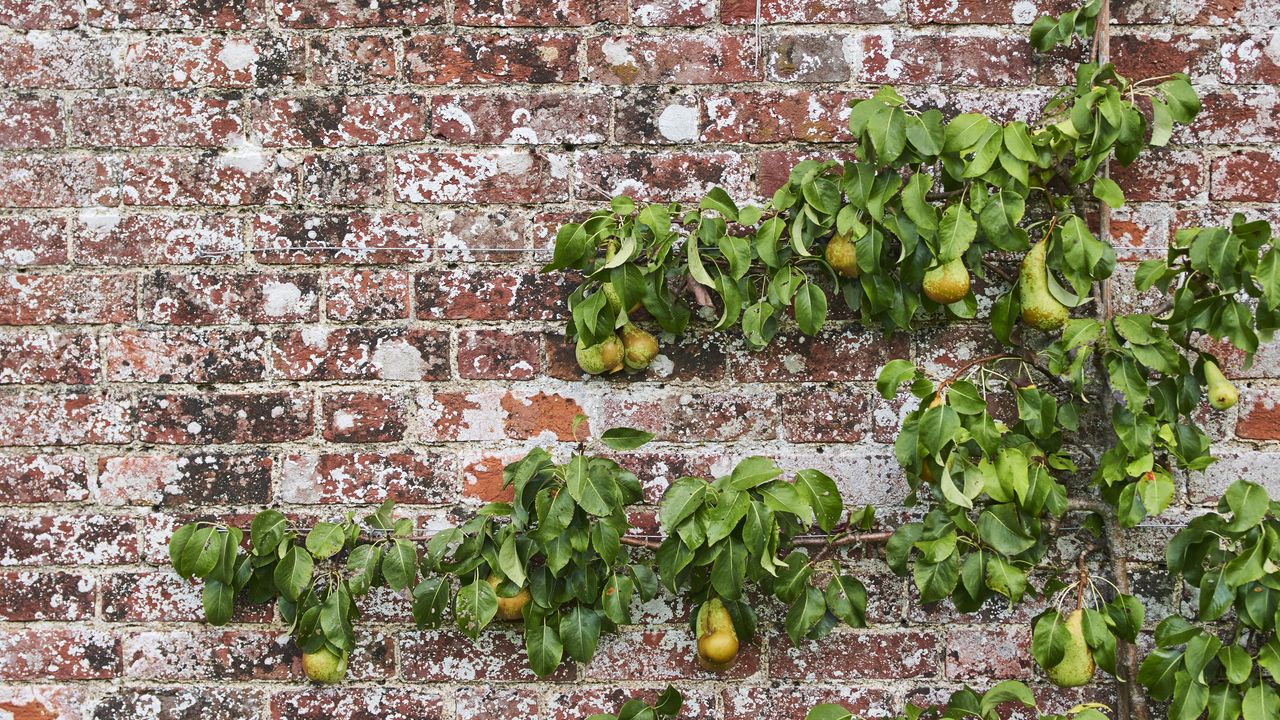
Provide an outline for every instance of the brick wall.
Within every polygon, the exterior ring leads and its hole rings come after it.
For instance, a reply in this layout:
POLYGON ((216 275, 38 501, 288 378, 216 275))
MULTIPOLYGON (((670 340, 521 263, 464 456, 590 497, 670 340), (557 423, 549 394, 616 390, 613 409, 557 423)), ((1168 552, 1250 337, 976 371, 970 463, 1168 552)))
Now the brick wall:
MULTIPOLYGON (((697 332, 673 344, 642 378, 583 382, 562 339, 564 279, 537 274, 556 225, 619 189, 645 199, 689 200, 716 183, 740 198, 768 195, 799 157, 848 153, 845 101, 889 81, 920 104, 1027 117, 1069 73, 1069 56, 1034 57, 1024 37, 1036 15, 1071 5, 1057 0, 762 0, 758 49, 755 0, 0 0, 0 499, 0 717, 41 718, 577 718, 674 680, 688 695, 687 718, 797 718, 813 701, 836 698, 873 715, 967 682, 1036 677, 1028 652, 1030 607, 960 617, 946 607, 921 607, 873 554, 861 563, 872 594, 872 627, 794 650, 779 631, 767 631, 726 676, 697 669, 683 603, 670 597, 636 610, 643 623, 605 641, 595 661, 535 683, 512 633, 488 632, 477 649, 454 631, 416 632, 403 602, 384 593, 370 602, 348 685, 316 691, 303 683, 297 653, 262 608, 244 609, 227 629, 201 625, 198 593, 166 568, 165 540, 177 522, 197 516, 241 518, 268 503, 312 519, 392 496, 427 528, 501 492, 501 464, 533 445, 565 443, 574 414, 585 411, 597 430, 622 423, 657 431, 659 443, 628 461, 656 500, 668 477, 724 469, 744 454, 773 453, 789 468, 818 466, 837 478, 850 503, 876 503, 890 516, 907 492, 890 450, 901 408, 879 400, 869 382, 886 359, 908 356, 941 370, 993 343, 979 327, 925 328, 911 338, 840 324, 816 340, 786 336, 761 354, 748 354, 738 338, 697 332)), ((1139 77, 1188 70, 1205 96, 1205 114, 1169 148, 1116 173, 1132 202, 1113 223, 1126 262, 1157 254, 1178 225, 1223 221, 1234 211, 1280 220, 1280 0, 1117 0, 1114 48, 1121 70, 1139 77)), ((1248 370, 1239 409, 1213 424, 1225 462, 1186 480, 1180 517, 1243 474, 1280 492, 1280 346, 1271 344, 1248 370)), ((1177 594, 1155 566, 1166 531, 1137 531, 1135 579, 1156 618, 1173 609, 1177 594)), ((1112 695, 1106 686, 1079 693, 1043 692, 1055 704, 1112 695)), ((1125 290, 1131 271, 1121 270, 1121 306, 1143 304, 1125 290)))

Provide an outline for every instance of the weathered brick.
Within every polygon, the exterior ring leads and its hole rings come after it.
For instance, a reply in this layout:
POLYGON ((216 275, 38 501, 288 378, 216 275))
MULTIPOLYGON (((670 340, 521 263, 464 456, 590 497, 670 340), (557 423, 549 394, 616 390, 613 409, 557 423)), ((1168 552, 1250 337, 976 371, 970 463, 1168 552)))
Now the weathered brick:
POLYGON ((540 692, 530 687, 505 687, 488 684, 477 686, 460 686, 455 693, 455 707, 457 715, 472 720, 507 720, 511 717, 519 717, 528 720, 544 720, 539 712, 540 692))
POLYGON ((583 408, 575 398, 555 393, 538 392, 533 394, 525 392, 512 392, 503 396, 500 402, 505 415, 504 422, 505 435, 515 439, 529 439, 549 434, 562 441, 571 441, 589 436, 591 427, 584 422, 578 429, 578 436, 574 432, 574 420, 583 413, 583 408))
POLYGON ((436 216, 436 237, 444 258, 449 261, 519 263, 529 257, 530 237, 533 233, 529 216, 519 208, 498 206, 490 208, 440 208, 436 216))
POLYGON ((1202 156, 1194 150, 1170 149, 1151 149, 1127 168, 1117 165, 1112 168, 1112 177, 1122 188, 1128 201, 1181 200, 1194 198, 1202 193, 1207 180, 1202 156))
POLYGON ((15 681, 44 679, 73 680, 107 679, 117 677, 120 673, 119 641, 110 634, 99 630, 50 628, 26 630, 14 628, 0 632, 0 679, 15 681))
POLYGON ((73 572, 59 571, 36 572, 28 571, 0 572, 0 621, 78 621, 91 620, 94 614, 95 596, 95 580, 93 576, 73 572))
POLYGON ((449 378, 449 340, 447 332, 423 329, 402 330, 394 328, 354 327, 350 328, 309 328, 282 333, 276 338, 272 358, 275 372, 284 378, 294 380, 440 380, 449 378))
POLYGON ((354 269, 350 270, 335 270, 328 273, 325 279, 326 315, 329 319, 342 322, 367 322, 377 320, 408 319, 412 277, 408 272, 397 270, 378 270, 354 269))
POLYGON ((269 0, 273 3, 275 12, 283 24, 290 27, 318 29, 324 28, 423 25, 441 22, 444 17, 445 5, 437 0, 401 0, 381 3, 335 2, 331 0, 269 0))
POLYGON ((1043 15, 1057 16, 1077 6, 1069 0, 1037 0, 1015 3, 990 3, 983 0, 909 0, 907 7, 907 19, 914 24, 1030 24, 1043 15))
POLYGON ((314 273, 294 273, 266 272, 219 274, 204 272, 180 272, 157 271, 145 277, 141 291, 143 315, 149 322, 161 324, 194 325, 248 323, 281 323, 318 321, 319 275, 314 273))
POLYGON ((301 165, 301 180, 300 193, 306 202, 321 205, 371 205, 380 204, 385 195, 388 173, 384 156, 345 151, 305 157, 301 165))
MULTIPOLYGON (((238 36, 173 35, 155 35, 144 37, 129 43, 119 63, 119 73, 125 84, 145 88, 245 88, 275 80, 278 48, 269 39, 238 36)), ((303 54, 298 47, 298 60, 303 54)))
POLYGON ((565 316, 564 301, 569 289, 563 277, 555 277, 531 271, 486 270, 475 268, 419 272, 415 279, 418 317, 422 319, 527 320, 556 320, 565 316))
POLYGON ((61 514, 57 515, 6 516, 0 518, 0 566, 84 565, 103 566, 135 563, 138 558, 137 522, 134 518, 95 514, 61 514))
POLYGON ((700 26, 713 22, 716 17, 716 3, 712 0, 640 0, 632 5, 631 20, 636 26, 700 26))
POLYGON ((57 218, 17 217, 0 217, 0 267, 9 266, 19 267, 53 265, 65 263, 67 259, 67 245, 63 236, 64 222, 57 218))
POLYGON ((394 442, 402 439, 407 431, 407 405, 404 397, 395 394, 362 392, 326 393, 322 398, 322 434, 327 441, 341 443, 367 443, 394 442))
POLYGON ((701 102, 697 93, 688 89, 673 92, 667 88, 646 86, 626 89, 615 102, 614 112, 615 138, 617 142, 629 144, 685 144, 697 142, 705 124, 700 106, 701 102))
POLYGON ((725 720, 756 720, 762 718, 773 720, 803 720, 813 706, 820 703, 830 703, 839 704, 854 713, 855 717, 878 717, 896 705, 887 690, 876 688, 867 688, 813 684, 807 683, 799 686, 733 687, 722 691, 725 720))
POLYGON ((1273 29, 1229 35, 1222 38, 1220 53, 1220 68, 1223 81, 1229 83, 1258 84, 1280 84, 1280 38, 1280 30, 1273 29))
POLYGON ((80 207, 118 204, 121 196, 118 184, 121 173, 119 164, 112 160, 91 157, 59 155, 0 156, 0 206, 17 208, 38 208, 68 206, 80 207))
POLYGON ((734 441, 766 440, 776 438, 780 419, 776 396, 760 391, 741 392, 701 391, 684 393, 666 391, 659 393, 617 394, 604 398, 601 409, 592 415, 597 425, 604 428, 619 426, 634 427, 656 433, 659 439, 680 442, 711 440, 734 441))
POLYGON ((254 246, 265 251, 255 255, 260 262, 271 264, 373 263, 382 264, 422 261, 427 260, 429 244, 419 215, 402 213, 370 213, 354 212, 341 214, 314 214, 258 215, 254 222, 254 246))
POLYGON ((726 23, 750 24, 756 21, 758 4, 762 23, 828 23, 851 24, 878 23, 899 19, 902 14, 902 4, 875 0, 849 0, 842 2, 811 2, 807 0, 745 0, 721 0, 721 20, 726 23))
POLYGON ((239 116, 239 102, 231 100, 215 98, 148 96, 112 94, 79 100, 71 106, 70 141, 72 145, 106 147, 190 146, 197 147, 222 147, 244 132, 239 116))
POLYGON ((252 125, 266 147, 325 147, 381 145, 407 143, 422 140, 427 134, 427 104, 422 96, 400 93, 381 95, 355 95, 308 97, 269 100, 255 104, 252 125))
POLYGON ((856 388, 844 387, 829 389, 808 387, 791 392, 780 399, 782 410, 784 430, 788 441, 795 443, 830 442, 852 443, 860 441, 869 429, 871 420, 870 403, 866 393, 856 388))
POLYGON ((1280 391, 1267 387, 1249 387, 1242 393, 1243 397, 1236 429, 1237 434, 1243 438, 1258 440, 1280 440, 1280 391))
POLYGON ((268 503, 271 495, 271 457, 260 454, 233 455, 206 453, 183 455, 135 455, 101 458, 98 463, 97 502, 107 505, 164 505, 168 506, 258 504, 268 503))
POLYGON ((1031 51, 1027 40, 1020 36, 1012 38, 982 35, 935 35, 885 31, 860 37, 863 61, 855 79, 866 83, 935 84, 990 86, 1027 85, 1031 78, 1031 51))
POLYGON ((759 79, 760 72, 756 62, 754 37, 745 35, 673 34, 635 34, 589 37, 585 50, 588 79, 603 84, 710 84, 744 82, 759 79))
POLYGON ((969 627, 952 627, 947 634, 945 656, 946 673, 948 678, 955 680, 971 680, 977 678, 1010 679, 1030 680, 1034 675, 1035 664, 1030 651, 1031 637, 1027 628, 1015 626, 973 626, 969 627))
POLYGON ((851 69, 850 58, 854 44, 852 36, 836 33, 788 33, 770 39, 770 47, 767 57, 767 73, 770 80, 788 82, 844 83, 849 80, 851 69))
POLYGON ((79 212, 73 231, 76 264, 85 265, 130 266, 178 264, 211 264, 235 260, 237 251, 244 248, 243 231, 246 223, 239 218, 199 214, 125 215, 116 210, 92 209, 79 212))
POLYGON ((96 379, 99 370, 97 341, 93 335, 81 332, 47 329, 30 331, 0 331, 0 384, 66 383, 73 384, 90 384, 96 379))
POLYGON ((257 393, 151 394, 139 396, 137 412, 139 437, 145 442, 186 445, 220 443, 269 443, 301 439, 312 434, 314 422, 310 395, 287 392, 257 393))
POLYGON ((716 674, 703 668, 699 662, 696 649, 696 639, 688 627, 671 630, 624 631, 614 635, 602 636, 596 656, 586 666, 584 677, 594 680, 696 680, 716 677, 737 680, 753 676, 760 670, 762 650, 760 640, 742 644, 735 665, 716 674))
POLYGON ((123 43, 118 39, 102 35, 91 35, 68 32, 11 34, 0 40, 0 86, 13 88, 36 89, 79 89, 114 86, 120 78, 117 56, 123 50, 123 43))
POLYGON ((400 153, 392 157, 394 194, 398 201, 413 203, 518 203, 551 202, 568 199, 568 158, 563 155, 512 149, 486 151, 441 151, 400 153))
POLYGON ((264 27, 266 15, 262 0, 221 0, 215 3, 174 3, 168 0, 94 0, 88 6, 86 17, 91 26, 112 29, 159 29, 172 30, 197 28, 215 30, 240 30, 264 27))
POLYGON ((1159 77, 1177 72, 1198 76, 1213 75, 1219 64, 1219 52, 1217 40, 1198 33, 1178 33, 1172 34, 1167 32, 1137 33, 1129 31, 1112 39, 1112 59, 1120 73, 1136 80, 1159 77))
POLYGON ((456 34, 432 33, 412 36, 405 43, 406 73, 409 82, 428 85, 463 84, 527 83, 538 84, 571 82, 577 79, 578 37, 560 33, 544 33, 513 35, 482 33, 456 34))
POLYGON ((17 325, 116 323, 132 321, 136 315, 134 307, 135 279, 128 275, 6 275, 0 278, 0 324, 17 325))
POLYGON ((0 446, 107 444, 123 444, 132 440, 131 412, 129 400, 118 396, 99 392, 12 392, 0 394, 0 446))
POLYGON ((1210 25, 1254 26, 1275 25, 1275 8, 1272 0, 1195 0, 1177 4, 1177 20, 1182 23, 1210 25))
POLYGON ((1201 93, 1202 111, 1190 126, 1179 128, 1175 133, 1175 140, 1181 143, 1200 143, 1230 145, 1245 143, 1265 143, 1280 142, 1280 98, 1268 89, 1240 88, 1233 91, 1205 92, 1201 93))
POLYGON ((339 717, 351 720, 440 720, 446 717, 445 702, 440 695, 404 688, 347 688, 343 687, 275 692, 270 699, 271 719, 276 720, 326 720, 339 717))
POLYGON ((126 157, 122 172, 122 194, 126 205, 141 206, 225 206, 279 204, 292 202, 295 191, 295 174, 292 168, 292 161, 277 153, 246 144, 241 147, 214 155, 164 154, 126 157))
MULTIPOLYGON (((722 380, 726 374, 726 338, 718 334, 702 335, 690 333, 683 335, 671 342, 661 341, 659 354, 644 372, 637 374, 628 373, 625 377, 630 380, 673 381, 704 381, 713 382, 722 380)), ((575 345, 567 341, 561 331, 545 335, 545 341, 548 367, 545 374, 559 379, 581 381, 587 376, 577 363, 575 345)), ((647 327, 651 331, 656 331, 655 327, 647 327)))
POLYGON ((50 29, 62 29, 74 27, 79 21, 82 13, 81 3, 76 0, 2 0, 0 4, 0 25, 23 30, 50 29))
MULTIPOLYGON (((103 618, 110 622, 142 623, 147 622, 203 622, 205 618, 201 595, 202 582, 183 579, 169 569, 159 572, 149 571, 137 572, 129 571, 112 573, 99 580, 103 618)), ((268 605, 250 605, 240 601, 232 615, 234 622, 269 622, 273 616, 273 609, 268 605)))
POLYGON ((0 142, 0 149, 27 149, 59 147, 67 143, 63 128, 63 104, 58 98, 13 98, 0 101, 0 142))
POLYGON ((733 365, 734 377, 743 382, 874 380, 885 363, 890 359, 907 357, 907 342, 901 334, 888 339, 880 333, 853 326, 828 328, 813 338, 794 332, 778 336, 767 348, 757 352, 741 351, 733 365))
POLYGON ((186 328, 169 330, 118 330, 107 336, 104 343, 108 380, 129 382, 185 382, 189 383, 246 382, 261 380, 265 375, 266 334, 257 331, 186 328))
POLYGON ((848 142, 852 140, 847 121, 849 113, 848 102, 852 97, 847 93, 798 90, 759 92, 734 92, 704 95, 703 100, 706 116, 706 123, 700 138, 701 142, 764 143, 797 141, 814 142, 848 142))
POLYGON ((1215 449, 1213 454, 1218 460, 1202 472, 1187 473, 1188 497, 1192 503, 1203 505, 1214 504, 1223 496, 1232 483, 1244 479, 1263 485, 1271 497, 1280 496, 1280 453, 1272 451, 1231 448, 1215 449))
POLYGON ((0 494, 10 505, 69 502, 78 502, 87 499, 90 493, 85 460, 81 457, 70 455, 0 455, 0 494))
MULTIPOLYGON (((537 679, 529 667, 523 639, 520 633, 509 629, 499 628, 488 629, 474 643, 453 627, 436 630, 401 633, 399 637, 401 676, 405 679, 414 682, 522 681, 529 682, 537 679)), ((546 681, 559 682, 573 680, 576 676, 575 663, 563 663, 546 681)))
POLYGON ((591 25, 600 22, 624 23, 627 17, 626 3, 621 0, 559 0, 554 3, 529 3, 516 0, 457 0, 452 20, 457 24, 473 26, 520 26, 553 27, 591 25))
POLYGON ((204 687, 178 686, 147 688, 117 689, 102 697, 93 705, 92 720, 114 720, 127 717, 148 717, 157 720, 190 720, 194 711, 203 720, 242 720, 257 716, 263 703, 262 694, 258 691, 220 686, 204 687))
POLYGON ((479 379, 527 380, 536 377, 541 365, 541 334, 536 332, 514 332, 498 330, 479 329, 459 332, 457 343, 457 359, 459 374, 462 378, 479 379))
POLYGON ((844 632, 828 637, 822 642, 806 642, 800 648, 791 647, 789 639, 777 635, 769 640, 769 666, 772 677, 807 681, 881 678, 888 679, 935 677, 939 670, 939 653, 938 640, 932 632, 892 629, 883 631, 864 630, 844 632))
POLYGON ((660 153, 589 151, 581 154, 575 169, 576 196, 599 201, 615 194, 626 194, 637 200, 652 202, 676 202, 697 200, 716 185, 722 187, 733 197, 750 197, 755 195, 751 164, 746 157, 734 152, 664 152, 660 153))
POLYGON ((456 468, 450 456, 432 452, 392 452, 382 453, 360 452, 350 454, 334 453, 287 455, 282 461, 280 476, 280 494, 284 501, 297 504, 366 503, 379 503, 387 499, 410 504, 437 504, 456 499, 456 468))
MULTIPOLYGON (((546 720, 577 720, 601 713, 616 713, 627 701, 635 699, 654 704, 661 692, 661 688, 598 688, 586 687, 560 690, 553 693, 547 703, 546 720)), ((673 717, 683 720, 714 717, 716 713, 716 703, 714 693, 701 689, 690 688, 681 691, 683 702, 679 713, 673 717)))
POLYGON ((438 95, 432 98, 431 132, 434 137, 456 143, 495 144, 600 144, 608 139, 610 107, 609 98, 602 96, 561 93, 504 93, 500 94, 438 95))
POLYGON ((308 83, 320 85, 348 85, 352 86, 394 82, 399 70, 394 40, 381 35, 316 35, 308 38, 308 61, 306 69, 306 78, 308 83))
POLYGON ((1212 188, 1211 195, 1214 200, 1273 202, 1280 201, 1280 153, 1263 151, 1240 151, 1212 160, 1212 188))

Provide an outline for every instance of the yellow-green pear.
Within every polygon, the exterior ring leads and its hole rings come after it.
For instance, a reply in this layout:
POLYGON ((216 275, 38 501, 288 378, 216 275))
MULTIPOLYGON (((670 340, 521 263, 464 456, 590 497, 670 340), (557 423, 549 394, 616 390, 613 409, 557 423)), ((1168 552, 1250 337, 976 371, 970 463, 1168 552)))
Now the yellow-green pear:
POLYGON ((1039 242, 1032 246, 1023 259, 1020 272, 1019 288, 1021 304, 1021 317, 1024 323, 1043 332, 1051 332, 1061 329, 1068 319, 1069 309, 1052 296, 1048 288, 1048 270, 1046 262, 1047 246, 1045 242, 1039 242))
POLYGON ((302 663, 304 672, 308 678, 314 682, 325 684, 336 684, 342 681, 346 674, 348 659, 348 653, 344 652, 340 655, 334 653, 325 645, 317 651, 303 654, 302 663))
MULTIPOLYGON (((523 608, 531 601, 531 594, 529 588, 523 588, 513 597, 504 597, 498 594, 497 601, 497 618, 502 621, 512 622, 523 620, 523 608)), ((495 575, 490 575, 486 580, 490 586, 497 590, 502 581, 495 575)))
POLYGON ((970 275, 961 258, 957 258, 926 272, 923 279, 923 290, 925 295, 935 303, 946 305, 958 302, 963 299, 969 294, 971 283, 970 275))
POLYGON ((659 352, 659 345, 654 335, 628 322, 621 331, 621 338, 624 348, 624 363, 627 369, 633 371, 643 370, 650 365, 659 352))
POLYGON ((733 665, 739 650, 739 641, 730 615, 719 598, 712 597, 699 611, 697 621, 698 635, 697 642, 699 662, 707 669, 717 671, 726 669, 733 665))
POLYGON ((602 374, 608 372, 616 372, 624 368, 624 347, 622 341, 615 335, 596 345, 588 346, 581 340, 578 341, 575 352, 577 361, 582 370, 590 374, 602 374))
POLYGON ((1236 405, 1238 398, 1238 390, 1225 376, 1217 365, 1211 361, 1205 361, 1204 366, 1204 372, 1207 388, 1209 403, 1215 410, 1224 411, 1236 405))
POLYGON ((836 234, 829 241, 826 247, 824 255, 826 260, 839 275, 850 278, 857 278, 861 271, 857 263, 856 248, 856 243, 846 235, 836 234))
POLYGON ((1065 621, 1068 638, 1062 661, 1051 668, 1046 669, 1046 673, 1051 682, 1061 687, 1076 687, 1085 685, 1092 679, 1096 668, 1094 657, 1085 640, 1083 628, 1084 611, 1077 609, 1069 614, 1065 621))

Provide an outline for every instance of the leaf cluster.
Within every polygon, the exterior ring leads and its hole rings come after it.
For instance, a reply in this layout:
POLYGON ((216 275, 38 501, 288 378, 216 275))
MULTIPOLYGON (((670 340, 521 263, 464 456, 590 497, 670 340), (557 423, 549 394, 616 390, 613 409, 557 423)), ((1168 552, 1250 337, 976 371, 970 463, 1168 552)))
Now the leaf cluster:
MULTIPOLYGON (((982 694, 966 686, 952 694, 947 703, 925 708, 909 704, 903 713, 895 717, 895 720, 999 720, 1006 716, 1002 711, 1010 706, 1026 708, 1036 711, 1038 706, 1030 689, 1020 681, 1008 680, 995 685, 982 694)), ((1102 711, 1106 707, 1095 704, 1087 704, 1074 707, 1065 714, 1035 714, 1039 720, 1106 720, 1107 716, 1102 711)), ((853 720, 856 716, 841 706, 833 704, 819 704, 810 710, 805 720, 853 720)))

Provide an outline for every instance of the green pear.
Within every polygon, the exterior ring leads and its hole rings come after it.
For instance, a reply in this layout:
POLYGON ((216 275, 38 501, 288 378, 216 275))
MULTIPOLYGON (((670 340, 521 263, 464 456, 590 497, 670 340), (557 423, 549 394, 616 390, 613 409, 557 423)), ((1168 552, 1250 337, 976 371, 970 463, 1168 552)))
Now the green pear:
POLYGON ((1209 403, 1215 410, 1224 411, 1236 405, 1238 398, 1238 390, 1225 376, 1217 365, 1211 361, 1206 361, 1203 368, 1207 387, 1209 403))
POLYGON ((717 671, 727 669, 735 662, 740 645, 731 617, 719 598, 713 597, 700 608, 697 619, 698 636, 697 643, 699 661, 707 669, 717 671))
POLYGON ((330 650, 328 646, 324 646, 317 651, 303 654, 302 663, 304 672, 309 679, 315 682, 323 684, 336 684, 342 681, 346 673, 349 654, 344 651, 339 655, 330 650))
MULTIPOLYGON (((516 595, 509 597, 498 595, 498 608, 496 617, 501 621, 512 622, 523 620, 523 608, 531 601, 531 591, 526 587, 520 590, 516 595)), ((495 575, 491 574, 485 581, 497 591, 502 581, 495 575)))
POLYGON ((643 370, 649 366, 659 352, 658 343, 654 335, 628 322, 621 331, 621 338, 624 348, 624 364, 627 369, 633 371, 643 370))
POLYGON ((1064 622, 1068 635, 1065 651, 1062 661, 1051 668, 1046 668, 1046 673, 1051 682, 1061 687, 1075 687, 1082 686, 1090 682, 1095 672, 1096 666, 1093 655, 1085 640, 1083 629, 1083 611, 1078 609, 1069 614, 1064 622))
POLYGON ((1043 332, 1051 332, 1061 329, 1068 319, 1069 309, 1053 297, 1048 288, 1048 270, 1046 262, 1047 246, 1045 242, 1039 242, 1032 246, 1023 259, 1020 272, 1019 289, 1022 309, 1021 316, 1024 323, 1043 332))
POLYGON ((831 238, 826 247, 824 255, 826 260, 839 275, 850 278, 857 278, 861 271, 857 262, 856 245, 848 236, 837 234, 831 238))
POLYGON ((944 305, 952 304, 963 299, 969 294, 971 282, 969 273, 961 258, 955 258, 947 263, 926 272, 923 281, 923 292, 933 302, 944 305))
POLYGON ((575 350, 576 359, 582 370, 590 374, 602 374, 608 372, 616 372, 624 368, 624 347, 622 341, 615 335, 596 345, 588 346, 580 339, 575 350))

